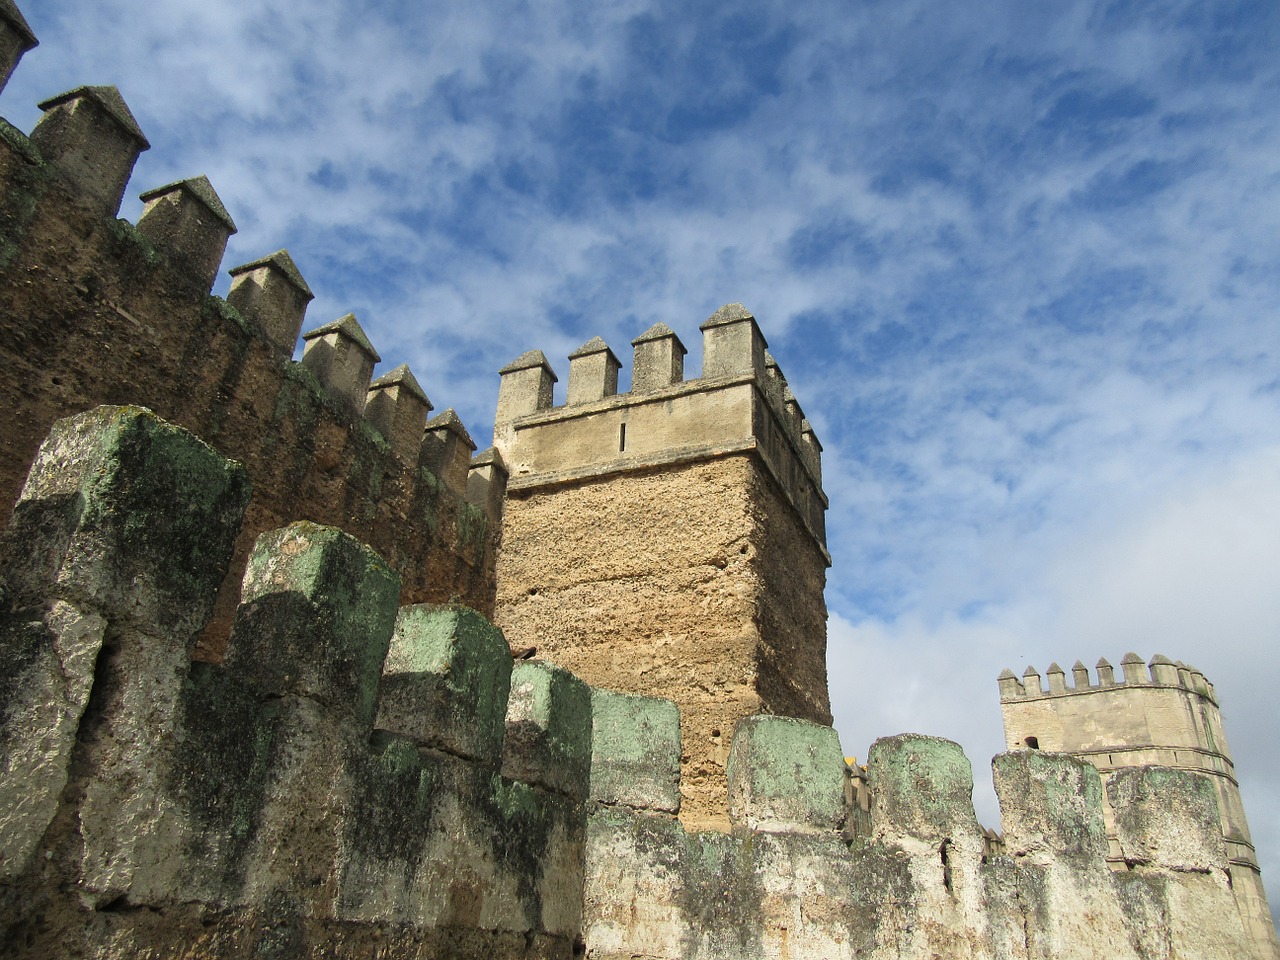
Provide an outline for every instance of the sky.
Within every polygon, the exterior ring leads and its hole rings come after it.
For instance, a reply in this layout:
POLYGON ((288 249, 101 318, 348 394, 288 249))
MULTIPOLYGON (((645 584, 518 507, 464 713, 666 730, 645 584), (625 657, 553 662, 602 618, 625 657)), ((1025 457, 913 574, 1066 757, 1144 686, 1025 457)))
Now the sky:
POLYGON ((26 0, 23 11, 39 39, 0 98, 0 114, 29 132, 40 100, 80 84, 116 84, 154 147, 140 159, 121 215, 136 221, 141 191, 206 173, 238 225, 224 267, 287 247, 314 291, 309 328, 354 311, 389 368, 407 361, 438 409, 454 406, 482 447, 489 438, 500 367, 529 348, 544 349, 565 384, 568 353, 598 334, 627 362, 629 340, 661 320, 690 346, 689 375, 700 365, 698 324, 727 301, 751 308, 823 445, 829 538, 829 663, 833 711, 846 753, 863 758, 874 738, 910 730, 959 740, 974 763, 979 818, 998 823, 988 761, 1003 748, 996 674, 1157 653, 1198 666, 1216 686, 1273 906, 1280 898, 1280 737, 1273 702, 1280 687, 1280 326, 1280 7, 1273 2, 837 0, 695 4, 665 0, 492 2, 26 0))

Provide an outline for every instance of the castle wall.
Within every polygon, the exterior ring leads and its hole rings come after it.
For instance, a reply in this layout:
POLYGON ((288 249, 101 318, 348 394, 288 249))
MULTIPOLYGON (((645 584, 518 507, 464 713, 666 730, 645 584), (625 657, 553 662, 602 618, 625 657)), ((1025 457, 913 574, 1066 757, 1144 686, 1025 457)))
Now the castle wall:
POLYGON ((101 408, 59 424, 43 449, 2 543, 5 592, 0 619, 0 650, 6 662, 0 744, 0 953, 13 958, 179 956, 233 958, 367 957, 568 958, 580 925, 584 829, 583 802, 589 788, 590 698, 585 686, 565 673, 532 663, 515 672, 502 634, 466 607, 398 606, 399 578, 383 559, 336 529, 301 522, 261 536, 251 556, 224 664, 192 663, 190 656, 229 560, 249 488, 244 470, 142 408, 101 408))
POLYGON ((0 366, 0 404, 23 415, 8 417, 0 444, 0 523, 6 518, 41 439, 57 418, 103 403, 140 403, 193 430, 250 471, 254 492, 212 628, 196 655, 218 659, 234 612, 239 577, 257 534, 295 519, 335 525, 377 546, 402 576, 404 602, 460 600, 489 613, 493 602, 492 562, 498 525, 486 513, 483 490, 468 501, 466 467, 458 477, 424 456, 423 427, 429 403, 403 393, 403 377, 393 384, 356 382, 317 358, 348 341, 341 334, 310 340, 304 364, 290 360, 310 292, 284 251, 235 270, 230 304, 208 292, 233 225, 204 178, 172 185, 151 197, 137 227, 114 216, 137 151, 146 145, 114 88, 84 88, 46 104, 46 116, 31 137, 0 121, 0 366), (107 170, 99 160, 122 151, 119 163, 107 170))
POLYGON ((304 522, 261 535, 249 561, 225 660, 217 665, 189 659, 230 559, 248 492, 246 472, 185 432, 136 407, 106 407, 58 423, 36 461, 0 546, 0 654, 9 667, 0 678, 0 953, 17 958, 142 956, 506 960, 649 957, 676 960, 1055 958, 1154 960, 1264 956, 1235 909, 1213 779, 1195 771, 1149 766, 1112 771, 1106 787, 1126 870, 1109 870, 1101 777, 1087 761, 1028 749, 999 756, 993 766, 1006 836, 995 844, 973 816, 971 767, 957 744, 912 734, 874 743, 865 771, 850 768, 830 726, 766 714, 739 719, 726 765, 729 832, 691 832, 678 818, 682 714, 671 701, 594 689, 563 669, 535 659, 513 664, 502 632, 463 606, 397 605, 399 578, 383 559, 341 531, 304 522))

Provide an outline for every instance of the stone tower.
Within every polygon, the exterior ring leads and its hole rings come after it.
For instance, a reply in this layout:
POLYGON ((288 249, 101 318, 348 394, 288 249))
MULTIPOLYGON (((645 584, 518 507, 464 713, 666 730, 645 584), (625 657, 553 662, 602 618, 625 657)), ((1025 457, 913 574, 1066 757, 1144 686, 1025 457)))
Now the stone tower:
POLYGON ((1108 857, 1113 869, 1124 870, 1142 858, 1142 851, 1126 850, 1117 838, 1116 813, 1134 798, 1117 796, 1108 776, 1119 770, 1158 764, 1205 774, 1216 787, 1231 885, 1246 928, 1266 959, 1277 955, 1277 941, 1213 685, 1196 669, 1157 654, 1147 665, 1133 652, 1121 660, 1122 679, 1117 683, 1113 666, 1102 658, 1096 666, 1097 684, 1091 683, 1088 669, 1077 660, 1072 669, 1072 685, 1068 687, 1065 672, 1056 662, 1047 669, 1047 691, 1034 667, 1028 667, 1021 680, 1007 669, 998 678, 1007 750, 1034 749, 1071 754, 1095 764, 1107 785, 1103 807, 1110 847, 1108 857))
POLYGON ((494 443, 510 471, 497 572, 496 620, 514 648, 528 646, 594 685, 622 692, 665 696, 679 703, 682 728, 682 817, 687 824, 713 825, 724 820, 726 763, 734 724, 742 717, 762 712, 830 723, 825 664, 826 643, 824 497, 820 476, 820 446, 771 355, 752 314, 732 303, 703 323, 703 376, 683 379, 685 348, 673 330, 660 323, 633 340, 632 390, 618 394, 619 359, 596 337, 571 355, 566 405, 552 407, 553 372, 540 350, 525 354, 502 370, 494 443))

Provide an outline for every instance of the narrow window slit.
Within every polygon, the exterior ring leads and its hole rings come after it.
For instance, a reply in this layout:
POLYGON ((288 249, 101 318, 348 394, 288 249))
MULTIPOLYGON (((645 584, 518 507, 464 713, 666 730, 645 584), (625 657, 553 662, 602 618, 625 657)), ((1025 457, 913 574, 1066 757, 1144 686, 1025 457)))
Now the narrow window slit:
POLYGON ((619 437, 619 452, 625 452, 626 448, 626 424, 624 423, 620 424, 619 437))

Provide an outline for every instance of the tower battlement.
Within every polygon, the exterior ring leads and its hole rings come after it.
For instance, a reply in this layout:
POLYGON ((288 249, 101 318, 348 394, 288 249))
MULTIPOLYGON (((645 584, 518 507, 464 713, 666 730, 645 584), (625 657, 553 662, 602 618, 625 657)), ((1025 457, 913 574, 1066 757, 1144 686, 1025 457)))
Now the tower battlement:
POLYGON ((509 469, 497 579, 496 621, 516 647, 530 646, 600 687, 629 694, 669 696, 681 709, 683 819, 691 825, 728 828, 727 763, 737 720, 759 712, 830 723, 825 664, 826 616, 823 589, 830 558, 825 545, 826 497, 821 488, 821 447, 752 315, 743 305, 731 302, 702 323, 702 376, 685 380, 686 347, 668 325, 658 323, 632 341, 631 391, 618 393, 621 360, 599 336, 571 353, 565 404, 553 405, 556 375, 542 351, 528 351, 502 369, 493 441, 509 469))
POLYGON ((553 407, 553 390, 558 378, 541 350, 527 352, 503 368, 495 426, 495 444, 508 464, 511 491, 548 487, 622 472, 648 470, 750 452, 759 457, 829 563, 825 545, 825 511, 829 503, 821 487, 821 445, 767 345, 754 316, 737 303, 723 306, 701 326, 703 341, 702 376, 684 380, 685 345, 667 325, 659 322, 632 341, 631 391, 618 393, 620 360, 599 336, 570 354, 566 404, 553 407))
POLYGON ((1180 661, 1173 661, 1158 653, 1146 665, 1136 653, 1127 653, 1121 662, 1121 677, 1117 680, 1114 667, 1103 657, 1095 664, 1096 682, 1082 662, 1077 660, 1071 669, 1071 686, 1067 685, 1066 672, 1056 663, 1051 663, 1043 678, 1033 666, 1027 666, 1021 678, 1006 668, 998 678, 1001 701, 1080 695, 1107 690, 1119 686, 1174 687, 1197 694, 1217 706, 1216 691, 1199 670, 1180 661))
MULTIPOLYGON (((1198 669, 1157 654, 1147 663, 1131 651, 1122 658, 1120 676, 1104 657, 1096 663, 1096 681, 1079 660, 1073 665, 1071 687, 1062 668, 1054 662, 1046 672, 1047 690, 1036 668, 1027 666, 1021 679, 1006 668, 998 678, 1007 750, 1036 750, 1070 754, 1093 763, 1108 783, 1116 773, 1156 765, 1204 774, 1213 785, 1220 816, 1224 846, 1240 910, 1259 942, 1272 942, 1274 936, 1256 858, 1214 687, 1198 669)), ((1123 870, 1127 857, 1118 838, 1120 812, 1109 799, 1104 805, 1112 865, 1123 870)))

